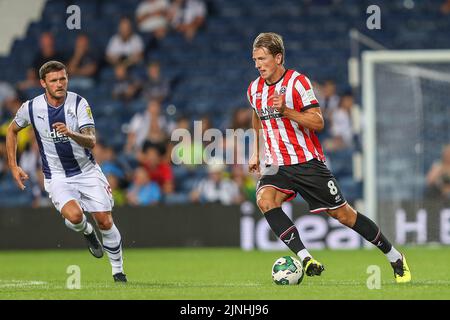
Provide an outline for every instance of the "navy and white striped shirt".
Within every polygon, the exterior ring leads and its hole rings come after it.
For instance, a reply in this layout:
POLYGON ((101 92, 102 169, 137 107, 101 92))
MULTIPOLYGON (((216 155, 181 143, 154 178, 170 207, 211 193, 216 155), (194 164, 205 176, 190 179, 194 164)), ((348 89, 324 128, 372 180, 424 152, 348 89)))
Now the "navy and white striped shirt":
POLYGON ((54 107, 48 104, 45 94, 38 96, 31 100, 25 102, 18 111, 14 120, 17 125, 24 128, 31 124, 33 127, 41 155, 44 175, 46 179, 50 179, 60 177, 71 177, 95 168, 96 164, 91 152, 68 137, 60 134, 51 126, 58 121, 64 123, 72 131, 79 132, 82 128, 89 127, 95 127, 94 121, 90 107, 85 99, 73 92, 68 92, 64 103, 58 107, 54 107))

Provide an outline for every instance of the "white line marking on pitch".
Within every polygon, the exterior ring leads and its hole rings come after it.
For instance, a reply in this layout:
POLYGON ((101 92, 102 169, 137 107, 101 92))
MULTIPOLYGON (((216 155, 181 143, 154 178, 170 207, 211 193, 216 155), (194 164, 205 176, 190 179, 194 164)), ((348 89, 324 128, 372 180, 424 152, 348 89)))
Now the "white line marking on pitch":
POLYGON ((0 288, 23 287, 35 286, 39 286, 47 284, 47 282, 41 281, 37 281, 29 280, 31 281, 17 280, 0 280, 0 288))

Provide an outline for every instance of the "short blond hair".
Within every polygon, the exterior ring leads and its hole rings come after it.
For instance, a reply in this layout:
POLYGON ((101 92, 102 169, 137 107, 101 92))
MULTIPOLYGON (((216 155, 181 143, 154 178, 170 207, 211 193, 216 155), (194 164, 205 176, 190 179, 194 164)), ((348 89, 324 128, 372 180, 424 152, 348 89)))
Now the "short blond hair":
POLYGON ((283 40, 282 36, 276 33, 270 32, 266 33, 260 33, 254 41, 253 46, 253 50, 260 48, 266 48, 271 55, 275 56, 280 53, 282 54, 282 64, 284 64, 285 52, 283 40))

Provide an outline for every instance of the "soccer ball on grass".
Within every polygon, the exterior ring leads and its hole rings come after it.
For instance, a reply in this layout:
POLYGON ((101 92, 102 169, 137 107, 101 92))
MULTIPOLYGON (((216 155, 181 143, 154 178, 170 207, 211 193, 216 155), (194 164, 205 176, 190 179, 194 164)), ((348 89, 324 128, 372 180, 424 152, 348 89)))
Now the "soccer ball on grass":
POLYGON ((303 279, 304 275, 303 269, 300 261, 295 258, 289 256, 285 256, 277 259, 273 265, 272 270, 272 278, 276 285, 297 285, 301 283, 303 279))

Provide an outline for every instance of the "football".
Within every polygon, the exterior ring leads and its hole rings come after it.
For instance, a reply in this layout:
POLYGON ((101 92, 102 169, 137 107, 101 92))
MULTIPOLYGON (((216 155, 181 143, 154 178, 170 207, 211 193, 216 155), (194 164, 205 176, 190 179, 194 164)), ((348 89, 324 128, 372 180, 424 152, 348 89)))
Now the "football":
POLYGON ((295 258, 289 256, 285 256, 277 259, 273 265, 272 270, 272 278, 276 285, 297 285, 301 283, 303 279, 304 275, 303 269, 301 264, 299 260, 295 258))

